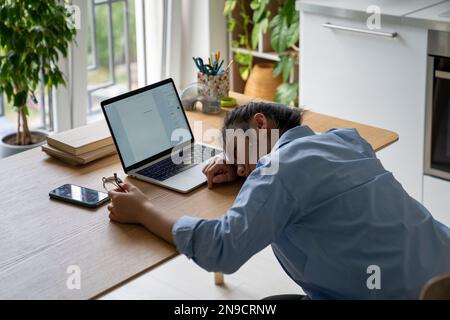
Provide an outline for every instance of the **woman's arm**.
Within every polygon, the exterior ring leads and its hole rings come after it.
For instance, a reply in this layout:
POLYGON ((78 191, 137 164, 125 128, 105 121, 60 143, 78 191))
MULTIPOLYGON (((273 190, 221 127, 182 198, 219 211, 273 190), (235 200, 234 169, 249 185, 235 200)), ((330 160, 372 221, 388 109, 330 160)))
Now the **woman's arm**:
MULTIPOLYGON (((149 231, 162 238, 170 243, 175 244, 172 234, 173 227, 177 219, 169 216, 165 214, 155 207, 148 198, 137 188, 129 183, 122 186, 126 192, 114 191, 109 193, 112 202, 108 209, 110 212, 110 219, 115 222, 133 224, 140 224, 147 228, 149 231)), ((203 170, 208 180, 208 185, 211 189, 214 184, 234 181, 237 177, 236 171, 235 167, 227 164, 219 157, 215 157, 203 170)))
POLYGON ((172 234, 172 229, 177 219, 169 216, 156 208, 152 205, 147 209, 147 214, 142 217, 141 224, 151 232, 162 238, 171 244, 175 245, 175 243, 172 234))
POLYGON ((111 220, 121 223, 130 223, 141 224, 156 235, 175 245, 179 252, 194 260, 200 266, 209 271, 233 273, 253 255, 271 243, 284 228, 295 208, 295 203, 288 192, 275 176, 264 176, 256 173, 247 180, 240 192, 233 206, 222 219, 208 220, 185 216, 178 219, 172 218, 155 207, 148 198, 137 188, 131 185, 123 185, 127 192, 111 192, 112 205, 108 207, 111 220))
POLYGON ((141 192, 137 187, 129 184, 125 184, 121 186, 126 190, 127 193, 115 191, 109 193, 112 202, 108 209, 110 213, 110 218, 113 222, 132 224, 141 224, 151 232, 172 244, 174 244, 172 233, 172 228, 176 221, 176 218, 172 218, 162 212, 153 205, 146 195, 141 192))

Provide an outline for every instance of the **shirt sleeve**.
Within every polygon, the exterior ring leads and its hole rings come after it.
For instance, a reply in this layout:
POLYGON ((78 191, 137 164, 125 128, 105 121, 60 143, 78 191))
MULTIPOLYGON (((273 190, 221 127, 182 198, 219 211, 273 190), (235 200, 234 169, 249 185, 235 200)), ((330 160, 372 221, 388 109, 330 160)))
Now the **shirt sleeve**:
POLYGON ((273 242, 284 229, 295 209, 295 202, 289 191, 285 187, 276 175, 262 175, 258 168, 247 180, 241 190, 233 206, 222 219, 210 220, 187 217, 183 217, 177 220, 172 230, 175 243, 179 252, 194 260, 198 265, 210 272, 222 272, 228 274, 235 272, 252 256, 273 242))

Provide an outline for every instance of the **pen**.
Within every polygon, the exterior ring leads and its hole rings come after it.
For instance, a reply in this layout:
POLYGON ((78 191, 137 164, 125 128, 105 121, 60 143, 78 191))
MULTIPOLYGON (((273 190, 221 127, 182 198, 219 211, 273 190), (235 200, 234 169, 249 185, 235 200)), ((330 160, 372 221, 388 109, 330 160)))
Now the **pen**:
POLYGON ((225 72, 227 72, 231 66, 234 61, 235 60, 231 60, 226 69, 225 68, 225 72))
POLYGON ((222 60, 220 64, 216 70, 217 70, 217 73, 220 73, 220 71, 224 62, 224 60, 222 60))

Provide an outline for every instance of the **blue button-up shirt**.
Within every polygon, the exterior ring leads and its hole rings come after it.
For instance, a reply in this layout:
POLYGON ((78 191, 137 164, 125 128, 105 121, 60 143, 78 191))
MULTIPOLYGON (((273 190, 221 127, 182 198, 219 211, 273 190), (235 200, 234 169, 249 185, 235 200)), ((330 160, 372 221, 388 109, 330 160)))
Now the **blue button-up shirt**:
POLYGON ((353 129, 333 130, 318 136, 307 126, 292 128, 282 136, 270 154, 260 160, 255 171, 248 177, 232 207, 222 219, 207 220, 190 217, 181 217, 173 227, 173 236, 178 250, 207 270, 232 273, 239 269, 249 258, 270 244, 276 256, 285 271, 313 299, 371 299, 376 298, 417 299, 423 286, 432 277, 450 270, 450 229, 435 220, 425 207, 409 196, 391 173, 385 170, 369 144, 353 129), (263 171, 274 162, 275 153, 279 162, 279 170, 270 176, 263 171))

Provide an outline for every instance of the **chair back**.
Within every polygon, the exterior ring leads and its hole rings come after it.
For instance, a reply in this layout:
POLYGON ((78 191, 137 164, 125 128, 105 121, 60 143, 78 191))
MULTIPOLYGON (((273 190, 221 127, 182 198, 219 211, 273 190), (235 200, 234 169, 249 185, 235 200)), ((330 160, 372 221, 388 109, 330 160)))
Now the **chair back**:
POLYGON ((433 278, 426 283, 422 291, 420 299, 423 300, 450 300, 450 272, 433 278))

